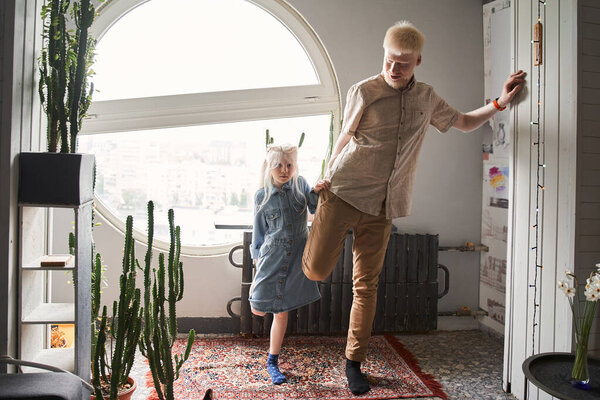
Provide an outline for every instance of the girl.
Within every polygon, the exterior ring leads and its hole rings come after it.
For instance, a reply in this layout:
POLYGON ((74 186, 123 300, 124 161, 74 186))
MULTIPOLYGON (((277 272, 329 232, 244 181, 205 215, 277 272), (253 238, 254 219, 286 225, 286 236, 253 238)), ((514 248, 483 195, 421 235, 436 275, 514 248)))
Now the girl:
POLYGON ((279 385, 287 380, 278 367, 278 358, 287 326, 288 312, 318 300, 320 296, 316 282, 308 280, 302 271, 301 260, 307 237, 307 207, 314 214, 317 204, 319 191, 328 189, 328 181, 319 181, 312 190, 304 178, 298 175, 297 160, 298 147, 291 145, 269 145, 267 151, 262 172, 262 187, 255 193, 255 212, 251 250, 252 257, 256 266, 256 273, 250 291, 250 301, 253 313, 260 316, 270 313, 274 314, 270 335, 270 348, 267 363, 267 369, 273 384, 279 385))

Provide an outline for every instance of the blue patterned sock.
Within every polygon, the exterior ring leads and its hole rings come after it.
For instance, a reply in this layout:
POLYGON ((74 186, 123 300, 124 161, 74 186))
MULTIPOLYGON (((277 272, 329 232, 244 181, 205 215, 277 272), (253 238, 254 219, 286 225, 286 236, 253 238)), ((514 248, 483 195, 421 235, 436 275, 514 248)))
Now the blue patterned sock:
POLYGON ((274 355, 269 353, 267 363, 267 370, 271 378, 273 384, 278 385, 287 382, 286 378, 280 371, 278 367, 278 358, 279 354, 274 355))

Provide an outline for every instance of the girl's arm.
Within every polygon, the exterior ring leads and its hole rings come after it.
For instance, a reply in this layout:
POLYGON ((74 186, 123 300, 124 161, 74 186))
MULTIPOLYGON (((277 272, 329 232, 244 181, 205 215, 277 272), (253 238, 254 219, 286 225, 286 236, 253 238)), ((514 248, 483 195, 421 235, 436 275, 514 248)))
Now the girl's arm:
POLYGON ((257 259, 262 245, 264 242, 264 238, 267 228, 266 221, 263 214, 262 210, 258 210, 259 205, 262 203, 262 197, 258 191, 255 195, 255 211, 254 215, 253 228, 252 241, 250 247, 251 259, 257 259))
MULTIPOLYGON (((318 201, 318 197, 319 197, 317 193, 323 189, 316 190, 316 185, 313 190, 303 177, 300 177, 300 188, 306 199, 307 205, 310 213, 314 215, 318 201)), ((323 180, 318 182, 324 182, 323 180)))

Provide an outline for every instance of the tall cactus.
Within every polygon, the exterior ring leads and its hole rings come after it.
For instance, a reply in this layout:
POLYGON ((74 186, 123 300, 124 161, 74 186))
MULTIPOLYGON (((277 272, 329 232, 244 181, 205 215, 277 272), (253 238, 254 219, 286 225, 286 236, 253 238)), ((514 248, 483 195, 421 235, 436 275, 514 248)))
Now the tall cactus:
POLYGON ((57 152, 60 141, 60 153, 76 153, 76 137, 80 129, 82 119, 86 114, 90 104, 94 86, 86 79, 93 74, 92 66, 94 55, 95 40, 89 34, 89 30, 94 20, 96 12, 92 0, 46 0, 42 8, 41 17, 44 22, 42 51, 39 61, 40 78, 38 92, 47 117, 48 152, 57 152), (74 32, 67 27, 72 22, 75 27, 74 32))
POLYGON ((135 259, 134 242, 132 233, 133 227, 133 217, 128 215, 126 223, 126 231, 122 269, 120 280, 120 292, 118 301, 113 301, 113 315, 109 324, 106 304, 103 308, 96 346, 94 350, 92 364, 92 384, 95 389, 95 395, 98 400, 103 398, 100 388, 101 381, 110 382, 110 399, 117 399, 119 386, 125 384, 133 365, 136 347, 140 339, 142 318, 144 311, 141 305, 141 291, 136 286, 136 264, 139 265, 135 259), (111 353, 110 360, 107 354, 107 332, 114 339, 114 348, 111 353))
POLYGON ((159 263, 158 270, 151 267, 154 220, 154 202, 148 201, 148 247, 145 259, 144 276, 144 322, 143 333, 139 343, 139 347, 142 353, 148 360, 154 383, 159 399, 174 400, 173 386, 179 375, 180 368, 189 356, 195 334, 194 329, 189 332, 187 344, 184 354, 172 354, 172 348, 177 334, 176 303, 182 299, 184 286, 183 271, 183 265, 180 259, 181 242, 180 237, 180 226, 174 227, 174 214, 172 208, 168 212, 168 216, 170 236, 170 245, 167 263, 165 267, 165 257, 163 253, 159 254, 159 263))

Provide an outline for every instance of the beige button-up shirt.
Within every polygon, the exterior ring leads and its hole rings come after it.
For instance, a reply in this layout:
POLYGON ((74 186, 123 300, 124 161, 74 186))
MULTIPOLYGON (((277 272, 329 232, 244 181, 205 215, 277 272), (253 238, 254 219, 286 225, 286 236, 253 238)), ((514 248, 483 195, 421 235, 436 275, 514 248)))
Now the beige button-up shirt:
POLYGON ((379 215, 383 213, 382 206, 385 206, 385 216, 389 219, 409 215, 412 202, 412 191, 418 155, 426 132, 430 123, 441 132, 446 132, 455 122, 459 113, 438 96, 430 85, 416 81, 413 77, 405 89, 398 90, 391 88, 380 73, 356 84, 349 89, 341 132, 353 136, 334 161, 328 173, 331 183, 331 191, 339 197, 359 210, 372 215, 379 215))

